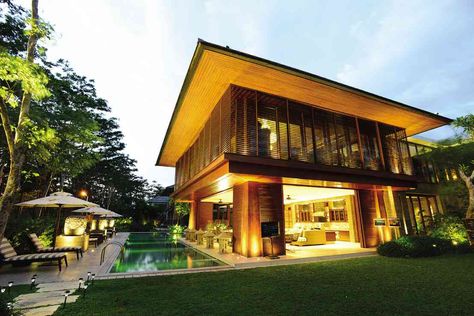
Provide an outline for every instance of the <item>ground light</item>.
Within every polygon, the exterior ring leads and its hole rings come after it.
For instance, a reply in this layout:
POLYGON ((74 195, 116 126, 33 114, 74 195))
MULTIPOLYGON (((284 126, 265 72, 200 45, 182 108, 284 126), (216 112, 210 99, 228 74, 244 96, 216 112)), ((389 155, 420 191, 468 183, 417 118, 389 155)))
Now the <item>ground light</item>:
POLYGON ((91 276, 91 272, 87 272, 87 281, 85 282, 89 282, 91 276))
POLYGON ((94 280, 96 275, 94 274, 92 274, 91 279, 92 286, 94 284, 94 280))
POLYGON ((70 291, 71 290, 66 290, 64 294, 64 305, 63 303, 64 308, 66 307, 67 299, 68 295, 69 297, 70 291))
POLYGON ((8 284, 8 292, 9 296, 11 292, 11 287, 13 286, 14 282, 13 281, 9 281, 8 284))
POLYGON ((36 280, 37 276, 38 275, 34 274, 31 279, 30 288, 31 291, 36 285, 36 280))
POLYGON ((6 289, 5 287, 0 287, 0 293, 3 293, 1 294, 5 293, 6 289))
POLYGON ((80 290, 82 285, 84 282, 83 278, 81 278, 83 277, 79 278, 79 281, 78 290, 80 290))

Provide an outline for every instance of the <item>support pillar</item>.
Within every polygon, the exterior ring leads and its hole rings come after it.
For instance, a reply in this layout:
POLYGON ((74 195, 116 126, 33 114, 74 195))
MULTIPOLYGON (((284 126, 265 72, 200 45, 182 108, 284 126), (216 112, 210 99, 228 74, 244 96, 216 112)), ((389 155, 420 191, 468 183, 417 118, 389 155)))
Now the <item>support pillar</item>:
POLYGON ((190 211, 189 215, 188 228, 191 229, 196 229, 196 225, 197 207, 197 203, 199 202, 193 201, 190 204, 190 211))

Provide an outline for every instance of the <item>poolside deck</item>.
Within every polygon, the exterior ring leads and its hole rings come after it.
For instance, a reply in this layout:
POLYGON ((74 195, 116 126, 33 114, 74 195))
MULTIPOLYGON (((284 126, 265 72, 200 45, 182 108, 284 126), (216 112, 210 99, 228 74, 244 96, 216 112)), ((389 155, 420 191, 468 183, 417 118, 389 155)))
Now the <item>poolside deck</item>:
POLYGON ((203 245, 197 245, 196 242, 191 242, 183 238, 179 240, 185 244, 225 263, 235 268, 248 268, 269 266, 297 264, 304 263, 333 260, 352 258, 376 255, 376 248, 360 248, 359 243, 341 242, 336 242, 331 244, 312 246, 304 246, 302 247, 287 245, 287 254, 276 259, 271 259, 264 257, 258 257, 248 258, 235 253, 219 253, 218 246, 217 242, 211 250, 203 245))
POLYGON ((108 247, 105 253, 105 262, 100 266, 100 258, 102 249, 110 242, 119 242, 124 243, 130 233, 117 233, 116 236, 103 243, 96 248, 90 248, 79 261, 76 258, 76 253, 68 253, 68 268, 63 265, 61 273, 58 270, 57 263, 50 264, 48 263, 34 263, 30 265, 22 267, 14 267, 10 265, 5 265, 0 268, 0 284, 4 285, 12 280, 15 284, 29 284, 33 274, 37 274, 37 283, 63 282, 68 281, 76 281, 81 277, 85 277, 89 271, 97 276, 106 275, 111 265, 120 252, 119 246, 112 246, 108 247))

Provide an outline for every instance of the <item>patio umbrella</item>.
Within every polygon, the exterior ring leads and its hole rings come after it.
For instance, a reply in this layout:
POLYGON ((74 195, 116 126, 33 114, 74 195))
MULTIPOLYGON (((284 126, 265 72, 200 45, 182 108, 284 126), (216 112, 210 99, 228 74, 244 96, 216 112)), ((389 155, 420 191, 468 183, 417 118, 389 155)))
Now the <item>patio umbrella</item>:
POLYGON ((121 215, 114 212, 110 210, 106 209, 96 206, 92 207, 87 207, 83 208, 73 211, 75 213, 89 213, 94 215, 98 215, 102 217, 121 217, 121 215))
POLYGON ((123 217, 122 215, 115 212, 111 211, 111 214, 103 215, 100 217, 116 218, 123 217))
POLYGON ((26 207, 39 207, 54 208, 58 208, 54 238, 54 245, 56 240, 56 236, 59 235, 61 212, 63 208, 72 208, 93 206, 97 206, 97 204, 75 197, 71 194, 66 192, 56 192, 46 197, 36 199, 16 204, 17 206, 26 207))

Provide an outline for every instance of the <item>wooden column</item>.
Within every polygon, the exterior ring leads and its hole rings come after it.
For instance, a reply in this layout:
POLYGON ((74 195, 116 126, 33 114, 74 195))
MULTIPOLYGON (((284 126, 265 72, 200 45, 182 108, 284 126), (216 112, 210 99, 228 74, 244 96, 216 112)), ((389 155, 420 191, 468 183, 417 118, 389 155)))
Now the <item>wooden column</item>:
POLYGON ((261 222, 279 222, 280 233, 278 237, 273 237, 271 244, 267 238, 263 244, 263 253, 265 256, 270 255, 286 255, 285 238, 285 225, 284 216, 283 193, 282 185, 278 183, 260 183, 258 186, 258 197, 260 216, 261 222))
POLYGON ((208 223, 212 222, 213 218, 213 203, 202 202, 198 202, 200 203, 197 203, 198 207, 197 217, 196 224, 196 229, 200 229, 205 230, 208 223))
POLYGON ((260 214, 258 206, 258 183, 252 182, 247 182, 233 187, 233 226, 234 234, 233 251, 247 257, 251 257, 262 256, 261 228, 260 225, 260 214))
POLYGON ((361 241, 361 247, 365 248, 374 247, 379 244, 379 238, 377 229, 374 224, 374 219, 377 218, 377 211, 374 191, 368 190, 359 190, 358 192, 360 204, 361 221, 363 234, 363 238, 361 241))
POLYGON ((188 228, 192 229, 196 229, 196 225, 197 207, 197 203, 199 202, 194 201, 190 203, 190 211, 189 215, 188 228))

